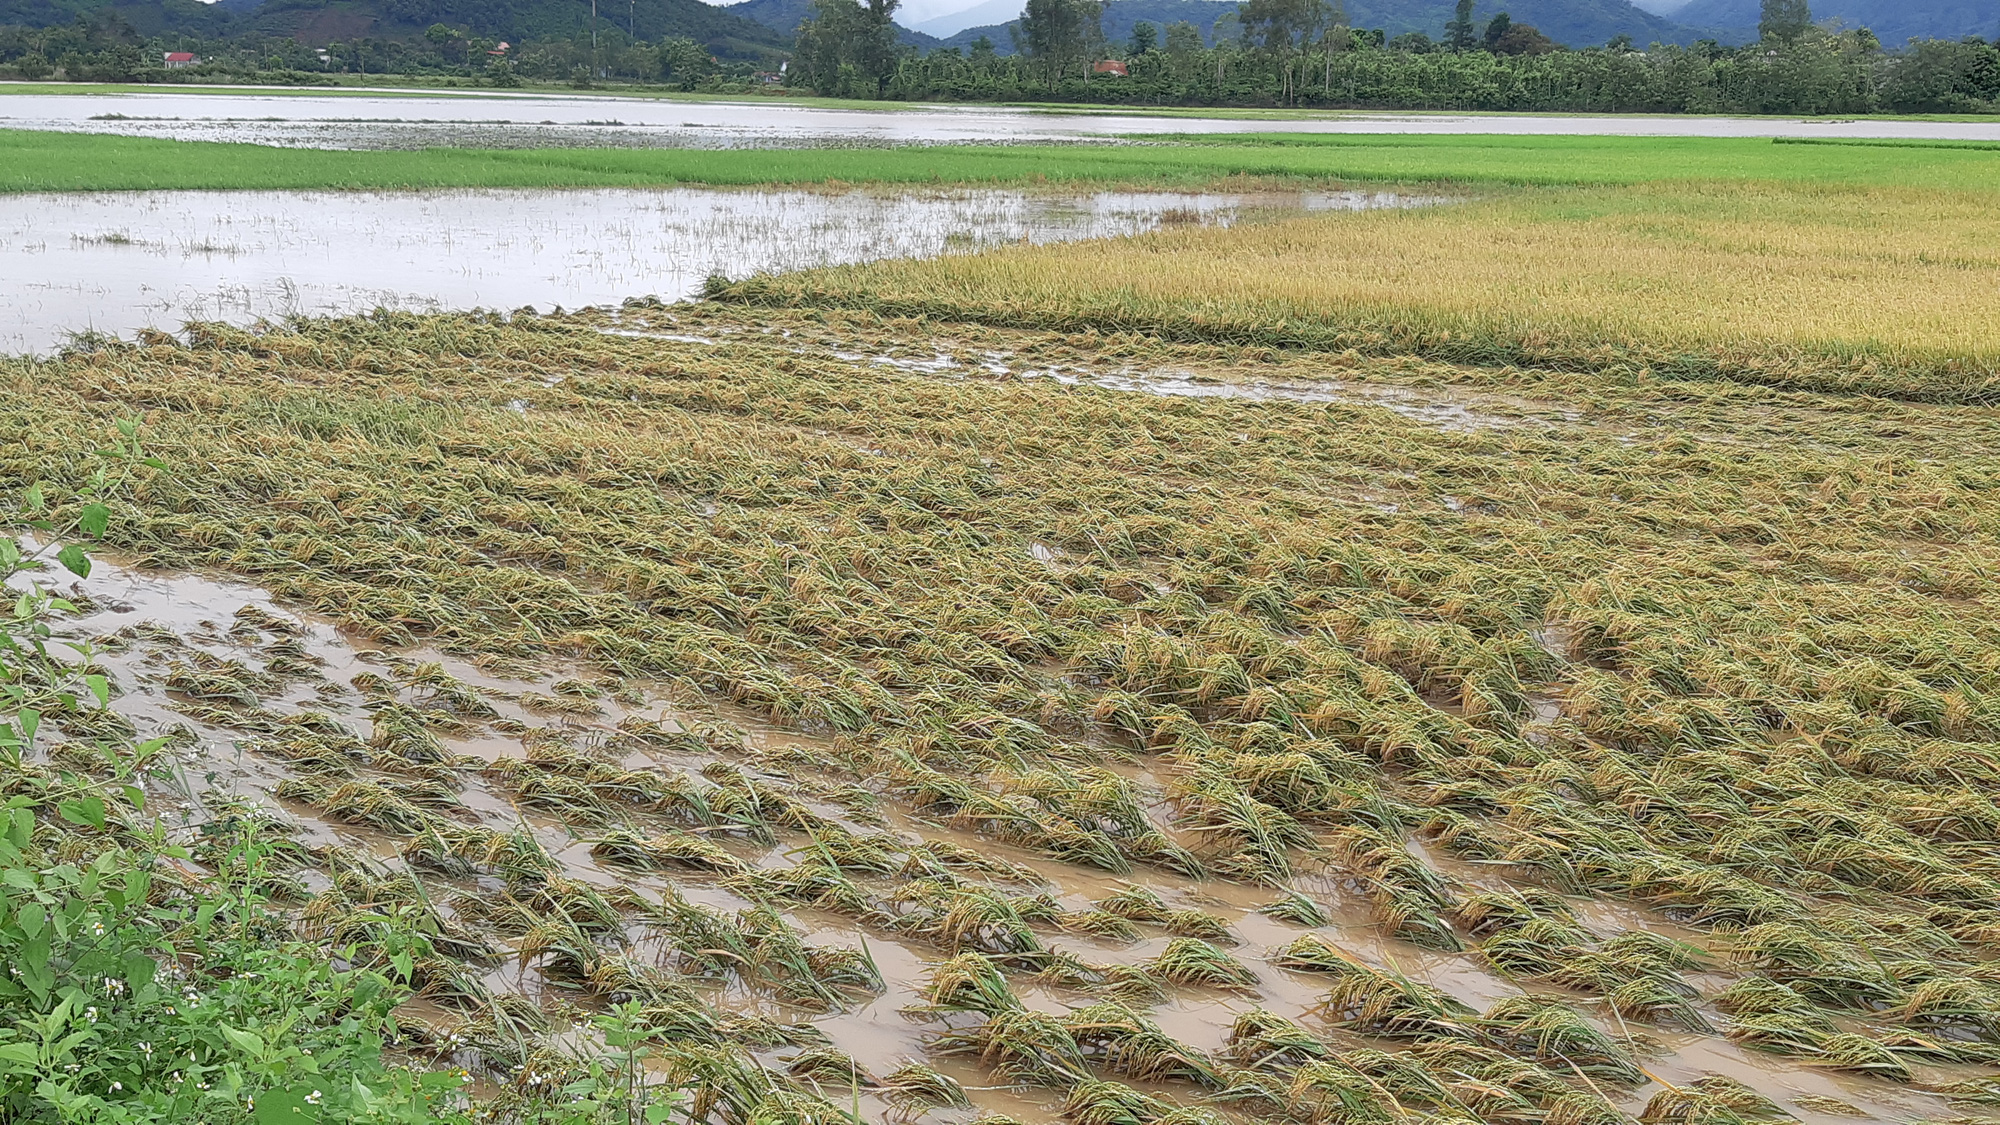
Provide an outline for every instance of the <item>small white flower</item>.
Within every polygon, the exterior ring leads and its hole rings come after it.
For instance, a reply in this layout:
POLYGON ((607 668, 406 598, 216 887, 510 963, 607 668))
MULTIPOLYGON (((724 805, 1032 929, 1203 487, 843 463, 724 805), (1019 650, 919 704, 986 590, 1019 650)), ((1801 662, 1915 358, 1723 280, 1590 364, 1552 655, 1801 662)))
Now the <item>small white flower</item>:
POLYGON ((122 1090, 122 1082, 114 1081, 110 1085, 110 1090, 114 1092, 122 1090))
POLYGON ((87 1021, 92 1024, 98 1023, 99 1015, 99 1010, 94 1006, 87 1006, 84 1014, 87 1021))
POLYGON ((323 1096, 321 1091, 314 1089, 304 1100, 306 1104, 318 1106, 321 1103, 323 1096))
POLYGON ((153 1053, 153 1048, 150 1042, 142 1041, 137 1045, 144 1055, 150 1060, 153 1053))
POLYGON ((92 926, 92 930, 93 936, 102 937, 107 932, 100 921, 93 921, 92 926))

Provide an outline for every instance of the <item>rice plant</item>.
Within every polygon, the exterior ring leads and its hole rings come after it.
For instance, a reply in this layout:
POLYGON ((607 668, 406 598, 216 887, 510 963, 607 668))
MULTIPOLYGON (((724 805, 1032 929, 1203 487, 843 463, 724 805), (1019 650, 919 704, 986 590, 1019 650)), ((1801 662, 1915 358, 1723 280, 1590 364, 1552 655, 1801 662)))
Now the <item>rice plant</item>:
POLYGON ((1165 949, 1147 962, 1147 970, 1165 981, 1183 985, 1207 985, 1217 987, 1249 987, 1257 982, 1256 974, 1227 953, 1198 938, 1174 938, 1165 949))
MULTIPOLYGON (((1991 945, 2000 933, 1994 632, 1973 608, 1993 595, 1984 547, 1996 434, 1979 408, 1596 365, 1494 368, 1273 348, 1205 333, 1068 334, 839 309, 696 306, 527 318, 401 316, 313 322, 7 366, 0 482, 75 483, 91 452, 67 435, 116 403, 151 405, 159 446, 194 469, 118 501, 123 548, 155 565, 237 574, 391 647, 348 685, 324 679, 346 643, 247 614, 205 631, 74 615, 114 638, 99 660, 116 682, 171 693, 171 751, 186 773, 147 781, 149 798, 177 811, 252 776, 316 833, 366 838, 377 860, 305 845, 305 833, 246 888, 302 896, 264 922, 377 962, 422 939, 404 982, 468 1021, 494 1058, 567 1076, 562 1034, 529 1019, 510 981, 563 1007, 639 1003, 646 1036, 700 1050, 666 1063, 716 1115, 833 1113, 778 1062, 885 986, 868 950, 892 941, 937 964, 921 995, 939 1051, 1065 1092, 1120 1076, 1075 1111, 1193 1120, 1179 1092, 1272 1118, 1608 1123, 1652 1045, 1642 1024, 1728 1038, 1770 1060, 1909 1081, 1933 1065, 1989 1064, 2000 1027, 1991 945), (1187 988, 1280 989, 1317 979, 1326 1002, 1296 1023, 1248 1012, 1212 1060, 1155 1033, 1187 988), (1481 1014, 1427 981, 1438 971, 1565 991, 1565 1001, 1510 997, 1481 1014), (670 316, 730 343, 711 348, 599 332, 670 316), (841 357, 913 355, 933 342, 968 361, 958 379, 841 357), (1097 965, 1093 943, 1164 934, 1175 940, 1142 964, 1097 965), (1333 896, 1374 910, 1372 930, 1330 929, 1333 896), (1278 949, 1217 948, 1289 923, 1278 949), (1203 896, 1265 908, 1231 927, 1203 896), (531 393, 534 421, 493 406, 531 393), (989 352, 1014 378, 970 374, 989 352)), ((91 763, 87 741, 117 726, 71 706, 77 726, 0 786, 8 797, 91 763)), ((234 845, 190 825, 187 856, 154 873, 167 896, 193 894, 234 845)), ((35 827, 36 862, 85 865, 112 833, 72 821, 35 827)), ((1759 1111, 1715 1082, 1654 1106, 1663 1121, 1759 1111)), ((1800 376, 1795 355, 1756 369, 1779 383, 1800 376)), ((909 1104, 949 1092, 914 1074, 909 1104)))

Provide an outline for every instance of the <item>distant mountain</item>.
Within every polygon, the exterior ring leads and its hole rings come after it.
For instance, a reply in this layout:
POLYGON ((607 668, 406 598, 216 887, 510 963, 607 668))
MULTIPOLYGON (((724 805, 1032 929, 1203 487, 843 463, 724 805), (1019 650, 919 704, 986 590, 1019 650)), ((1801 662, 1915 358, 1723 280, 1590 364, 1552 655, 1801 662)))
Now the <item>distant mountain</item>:
POLYGON ((1023 9, 1023 0, 983 0, 959 11, 910 22, 912 30, 933 36, 948 37, 969 27, 1003 24, 1015 19, 1023 9))
MULTIPOLYGON (((1134 26, 1140 22, 1150 22, 1160 29, 1177 22, 1189 22, 1201 31, 1205 41, 1211 39, 1214 22, 1225 15, 1233 14, 1240 5, 1236 0, 1112 0, 1107 4, 1103 25, 1106 40, 1114 45, 1128 42, 1134 26)), ((1013 54, 1011 30, 1017 20, 1008 19, 1001 22, 965 28, 943 39, 944 46, 966 48, 981 37, 989 39, 1001 54, 1013 54)), ((1024 5, 1022 0, 1010 0, 1016 17, 1024 5)), ((979 6, 984 11, 999 5, 996 0, 979 6)))
MULTIPOLYGON (((250 27, 268 34, 294 36, 308 42, 352 38, 364 35, 406 36, 440 23, 491 38, 524 39, 573 38, 590 34, 592 7, 590 0, 267 0, 248 16, 250 27)), ((669 36, 686 36, 706 45, 715 53, 747 58, 787 47, 790 39, 757 22, 697 0, 647 0, 619 9, 616 0, 599 0, 599 26, 629 29, 639 38, 650 41, 669 36)))
MULTIPOLYGON (((0 0, 0 24, 43 27, 106 14, 120 18, 145 35, 180 32, 219 36, 247 32, 290 37, 315 45, 361 37, 410 38, 439 23, 485 37, 515 40, 584 37, 591 31, 591 0, 262 0, 226 0, 212 4, 189 0, 0 0)), ((770 57, 790 46, 790 35, 699 0, 630 0, 622 10, 615 0, 598 0, 599 26, 629 29, 645 40, 681 35, 697 40, 717 55, 740 58, 770 57)))
POLYGON ((736 15, 787 35, 792 34, 800 22, 811 16, 812 0, 744 0, 744 2, 729 4, 723 9, 728 13, 736 15))
MULTIPOLYGON (((813 0, 743 0, 720 9, 727 13, 743 17, 782 34, 789 42, 801 22, 813 15, 813 0)), ((897 24, 899 39, 904 44, 926 52, 943 42, 935 37, 897 24)))
MULTIPOLYGON (((1900 47, 1911 37, 1955 39, 1974 34, 1983 38, 2000 38, 2000 5, 1991 0, 1812 0, 1811 11, 1815 22, 1837 17, 1846 27, 1866 26, 1887 46, 1900 47)), ((1675 21, 1690 25, 1744 29, 1747 38, 1754 38, 1759 18, 1760 0, 1692 0, 1669 13, 1675 21)))
POLYGON ((103 0, 0 0, 0 25, 45 27, 71 23, 80 16, 91 17, 107 14, 120 18, 144 36, 172 32, 219 35, 225 34, 235 21, 235 13, 219 4, 213 5, 193 0, 131 0, 127 2, 107 2, 103 0))
MULTIPOLYGON (((1641 46, 1654 42, 1687 43, 1711 33, 1680 19, 1669 20, 1624 0, 1477 0, 1474 19, 1481 24, 1504 10, 1516 23, 1529 23, 1559 43, 1573 47, 1599 46, 1622 34, 1641 46)), ((1116 44, 1128 41, 1133 25, 1144 20, 1162 28, 1180 20, 1194 24, 1209 39, 1216 20, 1240 7, 1230 0, 1110 0, 1103 23, 1107 39, 1116 44)), ((1347 0, 1346 8, 1352 27, 1382 30, 1391 36, 1414 31, 1441 39, 1446 23, 1454 17, 1455 0, 1347 0)), ((968 28, 943 40, 946 46, 964 47, 984 35, 1004 54, 1013 51, 1008 23, 968 28)), ((1699 4, 1722 0, 1694 0, 1699 4)))

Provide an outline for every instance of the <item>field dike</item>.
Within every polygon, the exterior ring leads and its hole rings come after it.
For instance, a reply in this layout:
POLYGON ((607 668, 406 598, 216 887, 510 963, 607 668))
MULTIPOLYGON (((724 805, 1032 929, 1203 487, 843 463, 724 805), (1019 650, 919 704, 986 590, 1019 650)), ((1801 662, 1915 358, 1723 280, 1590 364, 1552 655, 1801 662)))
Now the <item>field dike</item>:
POLYGON ((1978 1120, 2000 1097, 2000 823, 1993 613, 2000 429, 1988 410, 1651 378, 883 319, 863 314, 637 304, 561 317, 373 316, 253 333, 217 327, 0 368, 0 483, 67 507, 113 420, 132 417, 166 471, 137 473, 112 500, 109 547, 56 627, 112 685, 111 709, 50 713, 45 761, 80 761, 90 741, 165 736, 169 765, 144 777, 147 807, 180 833, 253 814, 284 844, 265 887, 293 936, 373 964, 424 938, 394 1047, 416 1065, 469 1071, 481 1106, 516 1121, 603 1057, 587 1021, 626 1003, 683 1121, 996 1120, 1112 1125, 1978 1120))

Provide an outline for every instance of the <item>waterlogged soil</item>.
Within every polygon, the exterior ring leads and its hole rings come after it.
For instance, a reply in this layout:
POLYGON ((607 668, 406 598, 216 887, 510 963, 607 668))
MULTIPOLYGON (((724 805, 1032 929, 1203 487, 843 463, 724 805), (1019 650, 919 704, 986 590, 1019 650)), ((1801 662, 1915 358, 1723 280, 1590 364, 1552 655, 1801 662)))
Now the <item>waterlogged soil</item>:
MULTIPOLYGON (((132 721, 140 737, 170 737, 173 767, 149 782, 149 798, 170 824, 203 822, 229 803, 246 799, 278 813, 291 835, 320 858, 418 872, 439 900, 454 891, 492 894, 494 887, 411 869, 403 859, 407 836, 326 815, 311 804, 275 794, 310 771, 268 749, 270 722, 305 715, 330 716, 359 739, 370 738, 372 710, 424 696, 408 682, 449 680, 472 690, 491 715, 440 736, 460 775, 444 814, 464 824, 531 833, 571 878, 605 892, 670 893, 722 911, 748 908, 753 901, 707 880, 619 869, 594 859, 586 840, 603 830, 523 805, 482 768, 527 754, 527 746, 549 733, 573 743, 611 740, 638 721, 672 730, 727 730, 728 742, 710 758, 636 750, 618 760, 627 769, 672 772, 723 761, 793 792, 851 831, 950 844, 1017 869, 1006 888, 1041 890, 1074 912, 1137 886, 1153 892, 1170 908, 1199 910, 1221 928, 1216 941, 1256 974, 1248 988, 1170 987, 1146 1010, 1162 1031, 1197 1052, 1222 1054, 1239 1015, 1261 1009, 1311 1026, 1324 1007, 1326 979, 1272 963, 1281 950, 1305 933, 1319 933, 1355 961, 1430 985, 1477 1009, 1524 990, 1465 953, 1441 953, 1387 937, 1363 898, 1335 872, 1300 874, 1291 885, 1330 912, 1326 925, 1308 926, 1259 913, 1274 900, 1272 889, 1213 879, 1178 879, 1147 870, 1121 875, 1080 867, 919 814, 890 799, 845 806, 815 795, 796 759, 827 747, 824 737, 761 723, 737 708, 560 661, 523 665, 466 659, 427 648, 385 647, 231 578, 156 571, 99 558, 89 579, 66 583, 77 610, 61 627, 115 683, 114 710, 132 721), (222 700, 174 683, 195 667, 264 680, 253 696, 222 700), (549 711, 566 690, 576 706, 566 715, 549 711)), ((1002 1113, 1030 1123, 1059 1121, 1063 1099, 1047 1091, 995 1082, 972 1061, 929 1058, 928 1045, 941 1028, 965 1019, 926 1013, 922 983, 942 957, 939 950, 824 911, 799 909, 784 915, 813 944, 866 948, 885 987, 842 1011, 818 1013, 784 1004, 740 980, 719 982, 706 995, 716 1008, 809 1026, 874 1076, 926 1059, 966 1088, 975 1110, 936 1112, 939 1121, 1002 1113)), ((1614 1017, 1596 1021, 1633 1045, 1652 1082, 1615 1100, 1634 1113, 1661 1087, 1725 1074, 1785 1103, 1802 1122, 1907 1121, 1952 1116, 1946 1100, 1905 1086, 1813 1068, 1742 1049, 1718 1037, 1635 1029, 1614 1017)), ((1098 965, 1141 965, 1169 946, 1167 930, 1142 923, 1135 938, 1091 938, 1045 927, 1048 946, 1098 965)), ((591 1011, 591 1002, 540 976, 534 955, 522 955, 486 972, 486 984, 530 998, 559 1022, 591 1011)), ((1575 910, 1602 937, 1636 928, 1698 943, 1705 935, 1626 902, 1579 899, 1575 910)), ((784 831, 775 845, 728 846, 751 867, 780 871, 796 862, 804 834, 784 831)), ((1059 1016, 1090 1001, 1072 990, 1029 983, 1018 990, 1029 1008, 1059 1016)), ((1508 888, 1508 880, 1416 846, 1424 861, 1466 886, 1508 888)), ((405 1021, 448 1037, 465 1012, 420 999, 405 1008, 405 1021)), ((667 951, 635 921, 632 954, 667 961, 667 951)), ((1162 787, 1141 757, 1124 770, 1156 799, 1162 787)), ((870 1093, 862 1102, 876 1120, 904 1113, 870 1093)), ((309 867, 301 876, 308 890, 325 891, 329 880, 309 867)), ((1979 1072, 1939 1066, 1928 1076, 1941 1082, 1979 1072)), ((392 784, 408 779, 388 768, 358 773, 392 784)), ((1140 1083, 1152 1093, 1188 1096, 1171 1083, 1140 1083)), ((761 1055, 777 1069, 797 1052, 782 1049, 761 1055)))
MULTIPOLYGON (((434 973, 406 1009, 411 1053, 513 1088, 540 1072, 491 1065, 491 1013, 516 996, 540 1013, 548 1052, 586 1045, 572 1021, 671 980, 776 1073, 817 1061, 821 1093, 878 1121, 914 1112, 888 1089, 827 1074, 828 1049, 878 1081, 919 1060, 964 1086, 972 1107, 932 1115, 1080 1121, 1073 1080, 1029 1086, 949 1047, 995 1022, 935 989, 966 951, 989 953, 1013 1004, 1055 1018, 1116 999, 1180 1052, 1228 1075, 1214 1087, 1092 1063, 1162 1105, 1217 1105, 1229 1118, 1346 1125, 1307 1096, 1260 1116, 1243 1091, 1336 1082, 1344 1065, 1424 1069, 1463 1097, 1501 1073, 1430 1055, 1441 1042, 1494 1052, 1535 1097, 1487 1120, 1617 1122, 1730 1077, 1802 1122, 1980 1120, 1961 1083, 1993 1075, 1979 992, 1992 935, 1964 874, 1988 869, 1982 757, 1962 698, 1899 759, 1886 722, 1860 747, 1761 726, 1739 746, 1712 690, 1661 695, 1659 683, 1745 683, 1760 665, 1647 664, 1632 638, 1651 627, 1748 662, 1782 642, 1767 615, 1816 594, 1830 599, 1782 624, 1844 654, 1886 635, 1938 666, 1981 646, 1982 549, 1896 515, 1876 529, 1865 473, 1893 463, 1899 488, 1949 491, 1932 466, 1977 471, 2000 445, 1990 412, 1711 383, 1662 386, 1643 371, 1544 372, 791 309, 638 301, 551 318, 378 317, 110 349, 21 368, 37 403, 82 402, 32 431, 61 436, 128 400, 180 478, 147 483, 129 556, 103 559, 62 632, 90 642, 138 735, 170 735, 175 769, 151 783, 170 824, 211 822, 236 799, 267 807, 306 852, 288 908, 304 916, 409 872, 447 926, 496 950, 455 984, 434 973), (1809 551, 1808 583, 1770 586, 1756 606, 1645 626, 1663 592, 1523 603, 1504 618, 1479 616, 1517 559, 1535 582, 1587 583, 1563 569, 1596 542, 1733 590, 1809 551), (1674 884, 1672 867, 1576 882, 1587 862, 1671 856, 1635 834, 1602 849, 1588 835, 1623 815, 1672 826, 1713 855, 1772 854, 1775 824, 1843 872, 1674 884), (1849 803, 1896 796, 1951 831, 1937 886, 1857 887, 1849 803), (697 907, 746 924, 761 903, 825 963, 809 975, 780 958, 702 965, 687 947, 697 907), (1402 1035, 1334 1000, 1355 984, 1462 1020, 1468 1037, 1402 1035), (1261 1011, 1343 1062, 1256 1070, 1243 1018, 1261 1011), (1255 577, 1290 566, 1274 545, 1309 522, 1288 612, 1274 620, 1255 577), (1573 1021, 1556 1050, 1502 1034, 1524 997, 1573 1021), (1299 813, 1233 823, 1206 795, 1249 783, 1299 813), (517 906, 539 919, 596 912, 592 973, 517 906), (1565 836, 1551 854, 1468 847, 1539 817, 1565 836), (1252 528, 1234 569, 1204 568, 1192 527, 1252 528), (1905 547, 1906 571, 1832 601, 1827 575, 1882 578, 1878 536, 1905 547), (1503 970, 1509 942, 1549 922, 1564 934, 1530 941, 1559 971, 1503 970), (1339 724, 1370 721, 1369 756, 1287 723, 1339 724), (1508 789, 1470 787, 1475 752, 1519 771, 1508 789), (1902 1081, 1858 1071, 1853 1050, 1890 1044, 1902 1081), (1035 648, 1020 639, 1047 604, 1072 634, 1035 648), (148 568, 154 558, 251 572, 289 598, 217 573, 148 568), (1276 670, 1305 653, 1355 680, 1286 678, 1276 670), (1126 722, 1145 697, 1187 699, 1199 726, 1164 711, 1126 722), (1816 986, 1852 979, 1884 998, 1850 1003, 1816 986), (1738 491, 1646 495, 1669 477, 1738 491), (1947 1018, 1917 1002, 1942 967, 1947 1018), (1190 950, 1243 975, 1188 975, 1190 950), (1648 739, 1692 700, 1691 732, 1648 739), (1394 592, 1398 601, 1363 629, 1347 618, 1394 592), (1861 526, 1872 538, 1842 557, 1826 542, 1861 526), (1487 654, 1486 680, 1438 669, 1487 654), (1670 552, 1707 543, 1712 573, 1670 552), (1185 541, 1145 540, 1170 515, 1185 541), (1751 1046, 1793 1034, 1790 1054, 1751 1046)), ((1926 503, 1977 527, 1972 500, 1926 503)), ((1814 708, 1836 693, 1832 671, 1812 681, 1814 708)))
POLYGON ((79 331, 124 336, 147 326, 171 330, 196 319, 242 324, 301 315, 338 315, 382 308, 415 311, 579 307, 647 293, 673 300, 698 292, 704 280, 896 257, 927 257, 1014 242, 1043 242, 1133 235, 1175 224, 1221 225, 1321 211, 1423 205, 1435 199, 1372 191, 1254 195, 1148 192, 1054 195, 995 190, 916 192, 735 191, 682 188, 553 191, 311 192, 161 192, 19 195, 0 198, 0 352, 45 352, 79 331))
POLYGON ((1292 133, 1690 136, 2000 140, 2000 123, 1974 122, 1652 116, 1477 115, 1430 113, 1324 113, 1256 119, 976 106, 917 105, 896 110, 861 110, 778 102, 656 100, 585 95, 505 94, 365 96, 236 91, 194 94, 176 91, 91 95, 7 94, 0 84, 0 127, 70 131, 336 149, 401 149, 431 147, 803 147, 832 144, 1009 143, 1100 140, 1149 135, 1292 133))
MULTIPOLYGON (((1385 382, 1381 365, 1364 363, 1358 354, 1283 357, 1267 348, 1244 349, 1233 357, 1210 347, 1188 348, 1183 362, 1159 363, 1161 349, 1150 349, 1151 360, 1138 362, 1118 348, 1103 349, 1096 338, 1066 339, 1043 332, 954 324, 912 340, 906 332, 885 335, 815 317, 768 313, 756 324, 706 306, 667 308, 644 301, 576 311, 569 318, 610 335, 717 346, 733 342, 763 347, 774 332, 795 355, 827 358, 948 379, 1006 382, 1046 380, 1057 385, 1176 398, 1229 400, 1250 403, 1370 405, 1437 429, 1463 433, 1585 425, 1587 412, 1568 400, 1472 389, 1438 377, 1452 368, 1410 362, 1407 381, 1385 382)), ((1044 547, 1038 557, 1053 558, 1044 547)))

